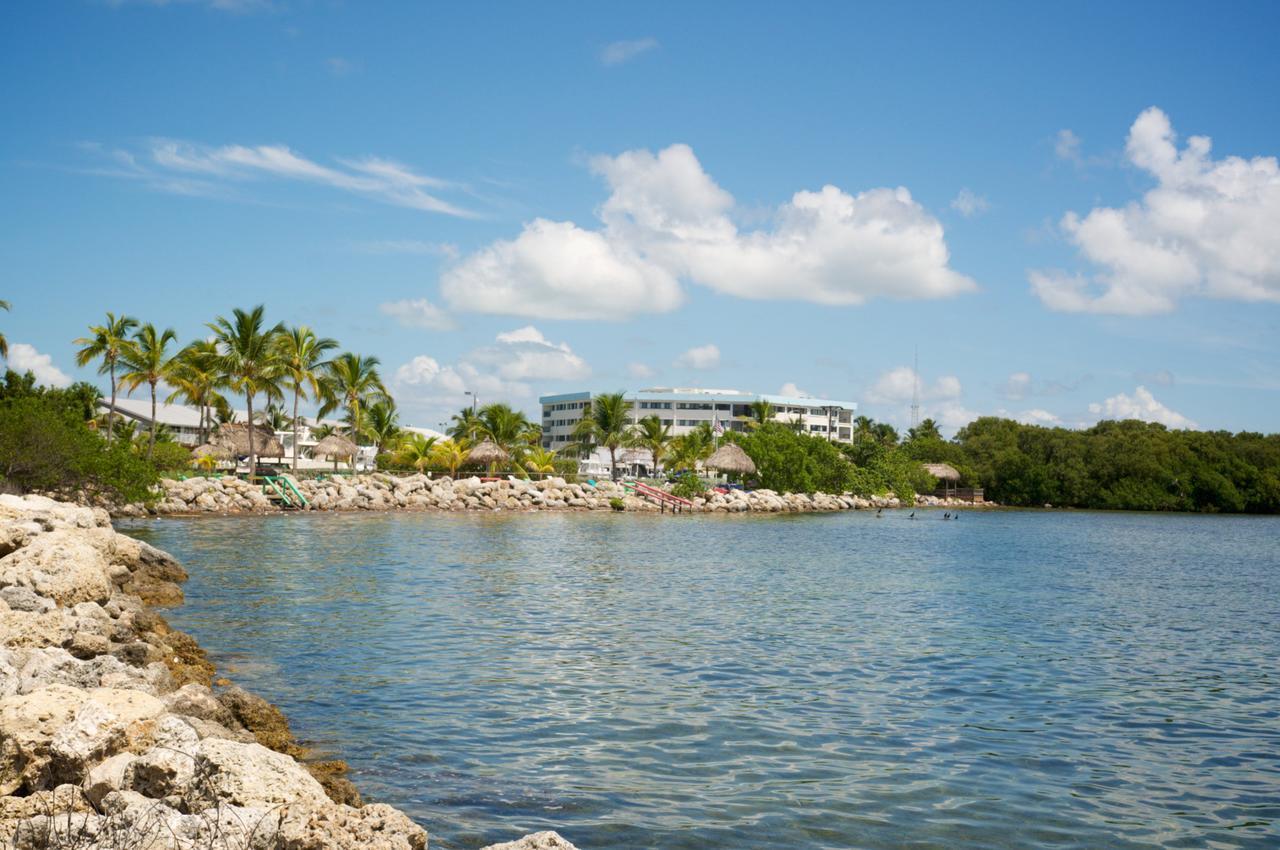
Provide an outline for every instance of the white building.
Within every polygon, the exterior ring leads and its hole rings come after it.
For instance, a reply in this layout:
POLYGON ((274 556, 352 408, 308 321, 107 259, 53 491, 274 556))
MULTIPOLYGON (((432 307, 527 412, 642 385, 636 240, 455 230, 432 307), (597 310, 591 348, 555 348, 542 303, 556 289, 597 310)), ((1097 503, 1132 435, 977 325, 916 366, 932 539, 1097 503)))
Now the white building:
MULTIPOLYGON (((745 431, 752 416, 751 404, 765 400, 774 407, 774 421, 786 424, 797 423, 804 432, 841 442, 851 442, 857 406, 855 402, 807 397, 748 393, 735 390, 654 387, 624 394, 631 403, 632 422, 655 414, 670 428, 673 436, 688 433, 702 423, 719 424, 726 431, 745 431)), ((545 449, 560 450, 573 441, 572 433, 594 398, 590 391, 540 397, 542 412, 542 444, 545 449)))

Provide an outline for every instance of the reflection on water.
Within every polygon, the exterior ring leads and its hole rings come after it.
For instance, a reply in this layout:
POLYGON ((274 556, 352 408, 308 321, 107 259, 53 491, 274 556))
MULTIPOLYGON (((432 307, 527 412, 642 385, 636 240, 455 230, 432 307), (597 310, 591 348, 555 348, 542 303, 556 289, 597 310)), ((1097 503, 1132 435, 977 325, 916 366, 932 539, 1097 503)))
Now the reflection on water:
POLYGON ((193 632, 231 677, 283 705, 300 736, 349 761, 365 796, 401 806, 431 830, 433 847, 469 848, 541 828, 557 828, 582 848, 707 848, 1280 847, 1280 520, 1113 514, 971 512, 954 522, 854 514, 789 517, 659 517, 586 514, 467 515, 403 514, 161 520, 130 523, 124 529, 176 554, 193 574, 174 624, 193 632))

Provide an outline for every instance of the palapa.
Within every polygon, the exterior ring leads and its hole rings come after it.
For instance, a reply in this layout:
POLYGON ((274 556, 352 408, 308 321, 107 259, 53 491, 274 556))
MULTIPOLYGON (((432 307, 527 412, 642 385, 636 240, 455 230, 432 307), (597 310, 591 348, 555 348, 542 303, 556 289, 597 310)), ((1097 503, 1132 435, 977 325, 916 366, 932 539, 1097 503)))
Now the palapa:
POLYGON ((717 450, 704 462, 704 466, 726 472, 742 474, 753 474, 757 471, 753 461, 741 447, 733 443, 726 443, 717 450))
POLYGON ((962 476, 956 469, 948 464, 942 463, 922 463, 923 469, 935 478, 941 481, 959 481, 962 476))
POLYGON ((312 457, 317 459, 327 457, 332 459, 351 458, 358 452, 358 446, 347 438, 334 434, 326 437, 318 442, 311 450, 312 457))
MULTIPOLYGON (((249 426, 244 423, 229 423, 221 426, 211 443, 235 457, 242 457, 250 454, 249 437, 249 426)), ((258 457, 283 457, 284 448, 271 429, 261 426, 254 426, 253 450, 258 457)))
POLYGON ((487 465, 505 462, 510 459, 509 453, 493 442, 485 440, 473 447, 468 454, 468 463, 487 465))
POLYGON ((218 460, 224 460, 229 459, 233 456, 225 447, 208 443, 196 447, 191 453, 193 459, 198 460, 205 457, 212 457, 218 460))

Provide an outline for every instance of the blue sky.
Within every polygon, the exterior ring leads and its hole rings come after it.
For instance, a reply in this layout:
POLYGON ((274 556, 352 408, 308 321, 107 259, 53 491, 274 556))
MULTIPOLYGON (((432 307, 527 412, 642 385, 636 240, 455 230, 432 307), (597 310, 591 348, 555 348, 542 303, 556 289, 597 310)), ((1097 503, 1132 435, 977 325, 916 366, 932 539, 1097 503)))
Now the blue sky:
POLYGON ((273 317, 339 338, 346 348, 378 356, 408 421, 430 427, 466 402, 465 388, 533 410, 539 393, 667 385, 782 390, 854 399, 873 417, 906 423, 917 347, 923 410, 953 429, 974 415, 995 413, 1074 426, 1123 415, 1212 429, 1276 431, 1280 414, 1280 138, 1277 4, 1163 4, 826 4, 445 5, 276 1, 66 2, 7 4, 0 13, 0 253, 11 363, 57 380, 93 376, 74 368, 72 340, 110 309, 196 336, 210 317, 264 301, 273 317))

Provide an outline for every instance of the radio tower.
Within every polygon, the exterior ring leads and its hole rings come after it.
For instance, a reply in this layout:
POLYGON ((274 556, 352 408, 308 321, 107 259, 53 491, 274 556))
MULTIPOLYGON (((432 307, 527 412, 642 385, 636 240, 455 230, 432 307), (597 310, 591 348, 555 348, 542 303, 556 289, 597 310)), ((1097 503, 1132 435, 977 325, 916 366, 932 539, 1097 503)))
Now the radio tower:
POLYGON ((913 372, 913 394, 911 408, 911 425, 912 429, 918 428, 919 422, 919 383, 918 360, 918 345, 914 349, 913 372))

